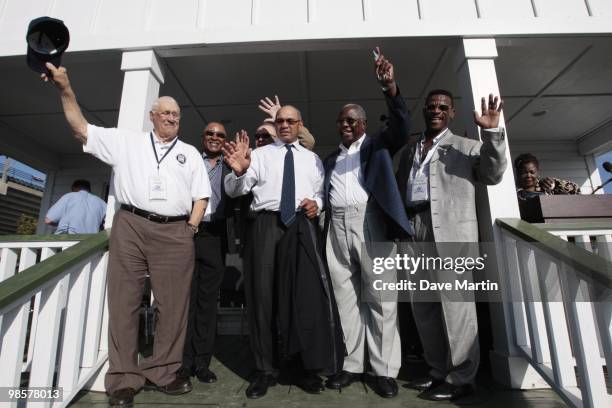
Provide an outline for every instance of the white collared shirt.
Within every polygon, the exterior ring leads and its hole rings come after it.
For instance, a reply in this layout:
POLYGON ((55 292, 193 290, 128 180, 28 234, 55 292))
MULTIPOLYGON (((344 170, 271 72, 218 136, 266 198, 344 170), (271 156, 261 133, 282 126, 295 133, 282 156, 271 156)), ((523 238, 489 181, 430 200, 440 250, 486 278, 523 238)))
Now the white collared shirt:
MULTIPOLYGON (((282 141, 278 140, 276 142, 253 150, 251 154, 251 163, 245 174, 239 177, 233 172, 226 176, 224 182, 226 194, 231 197, 235 197, 246 194, 251 191, 254 198, 250 208, 254 211, 279 211, 281 195, 284 165, 284 159, 287 152, 285 145, 282 141)), ((323 206, 322 198, 323 194, 324 169, 320 158, 314 153, 300 145, 297 139, 293 144, 295 182, 296 210, 303 199, 316 200, 320 211, 323 206)))
POLYGON ((429 200, 429 185, 430 161, 438 147, 439 143, 449 132, 448 128, 446 128, 433 138, 433 143, 424 160, 421 161, 422 152, 425 139, 425 135, 423 133, 420 137, 416 147, 409 179, 407 180, 406 196, 406 205, 415 205, 429 200), (425 196, 425 200, 413 201, 412 198, 412 181, 418 177, 424 177, 426 181, 425 196))
POLYGON ((337 157, 335 166, 332 172, 330 180, 331 187, 330 192, 330 203, 332 207, 342 208, 347 206, 367 203, 369 196, 367 192, 364 188, 364 182, 363 169, 361 168, 360 149, 366 136, 365 132, 360 138, 351 144, 348 148, 341 144, 339 145, 340 152, 337 157))
POLYGON ((175 141, 178 137, 179 136, 175 136, 171 141, 167 142, 163 142, 158 139, 154 132, 151 132, 153 136, 154 145, 156 150, 158 160, 162 159, 162 158, 168 151, 172 146, 175 141))
MULTIPOLYGON (((112 167, 114 171, 113 186, 118 203, 131 205, 143 210, 166 216, 190 215, 193 201, 210 197, 211 189, 204 162, 195 147, 178 140, 167 156, 158 164, 152 147, 150 132, 141 132, 124 129, 98 127, 90 124, 87 128, 87 142, 83 146, 83 151, 91 154, 112 167), (166 200, 151 200, 150 195, 150 177, 159 177, 164 180, 166 191, 166 200)), ((156 148, 159 160, 163 156, 156 148)))

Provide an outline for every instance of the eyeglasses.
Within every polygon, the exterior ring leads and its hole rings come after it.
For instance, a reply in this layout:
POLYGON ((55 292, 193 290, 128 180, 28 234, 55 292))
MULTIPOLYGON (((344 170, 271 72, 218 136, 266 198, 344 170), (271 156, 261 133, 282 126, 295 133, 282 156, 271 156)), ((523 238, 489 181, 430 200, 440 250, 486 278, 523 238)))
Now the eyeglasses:
POLYGON ((267 139, 272 137, 269 133, 265 132, 257 132, 259 133, 255 133, 254 136, 256 140, 259 139, 267 139))
POLYGON ((430 104, 426 105, 426 110, 430 112, 432 112, 436 110, 437 107, 440 111, 445 112, 449 111, 451 107, 449 105, 443 104, 430 104))
POLYGON ((175 119, 180 119, 180 112, 174 111, 165 111, 159 112, 159 111, 155 113, 158 113, 160 116, 165 117, 171 117, 175 119))
POLYGON ((216 135, 217 136, 221 138, 225 138, 226 136, 226 134, 222 132, 219 132, 207 130, 207 131, 204 132, 206 136, 212 137, 216 135))
POLYGON ((356 123, 362 119, 357 119, 349 117, 348 117, 346 118, 341 118, 336 121, 337 126, 343 126, 343 125, 345 122, 349 125, 347 126, 352 126, 356 123))
POLYGON ((281 125, 286 122, 289 126, 293 126, 299 123, 301 121, 297 119, 288 118, 290 119, 278 118, 277 118, 276 117, 275 122, 277 125, 281 125))

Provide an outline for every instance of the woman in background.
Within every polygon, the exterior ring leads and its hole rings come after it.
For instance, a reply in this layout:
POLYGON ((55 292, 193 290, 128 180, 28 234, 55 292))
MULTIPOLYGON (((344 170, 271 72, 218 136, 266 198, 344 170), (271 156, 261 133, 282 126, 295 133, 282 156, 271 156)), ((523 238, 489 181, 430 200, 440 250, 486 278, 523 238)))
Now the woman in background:
POLYGON ((525 153, 520 155, 515 159, 514 164, 516 170, 517 182, 517 195, 519 200, 526 200, 537 195, 580 194, 580 188, 573 182, 556 178, 547 177, 543 178, 539 178, 539 164, 537 159, 532 153, 525 153))

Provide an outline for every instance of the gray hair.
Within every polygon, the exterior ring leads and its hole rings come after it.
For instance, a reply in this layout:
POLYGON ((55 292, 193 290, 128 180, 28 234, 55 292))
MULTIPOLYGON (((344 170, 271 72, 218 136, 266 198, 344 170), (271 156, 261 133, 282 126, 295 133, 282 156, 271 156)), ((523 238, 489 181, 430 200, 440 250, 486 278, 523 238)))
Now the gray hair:
POLYGON ((363 107, 357 104, 347 104, 343 106, 341 111, 350 110, 354 111, 357 115, 357 119, 366 120, 367 120, 367 116, 365 111, 363 107))
POLYGON ((159 108, 160 102, 164 101, 167 102, 171 102, 175 104, 177 106, 179 106, 177 101, 172 97, 168 96, 162 96, 158 98, 152 103, 151 107, 151 111, 156 112, 157 112, 159 108))

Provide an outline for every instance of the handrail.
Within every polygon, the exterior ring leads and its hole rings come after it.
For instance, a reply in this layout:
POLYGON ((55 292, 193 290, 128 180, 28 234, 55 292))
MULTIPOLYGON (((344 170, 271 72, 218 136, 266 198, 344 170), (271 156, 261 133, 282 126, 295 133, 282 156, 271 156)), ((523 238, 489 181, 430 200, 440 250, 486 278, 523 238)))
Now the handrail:
POLYGON ((0 310, 8 306, 22 297, 29 294, 35 289, 59 275, 63 273, 69 268, 77 264, 95 253, 108 247, 108 236, 109 232, 103 231, 97 234, 83 235, 58 235, 58 241, 69 240, 73 241, 78 237, 88 237, 75 245, 37 264, 32 266, 25 271, 0 282, 0 310))
POLYGON ((94 234, 46 234, 44 235, 0 235, 0 243, 21 242, 52 242, 75 241, 82 241, 91 238, 94 234))
POLYGON ((560 223, 550 223, 532 224, 539 228, 543 229, 547 231, 562 231, 603 230, 612 230, 612 222, 608 221, 603 221, 601 222, 582 222, 560 223))
POLYGON ((541 228, 519 219, 509 218, 500 218, 495 220, 498 226, 512 233, 528 242, 535 242, 540 244, 539 248, 554 258, 559 259, 575 268, 579 272, 587 276, 607 288, 612 288, 612 262, 591 253, 584 249, 577 246, 549 233, 541 228))

